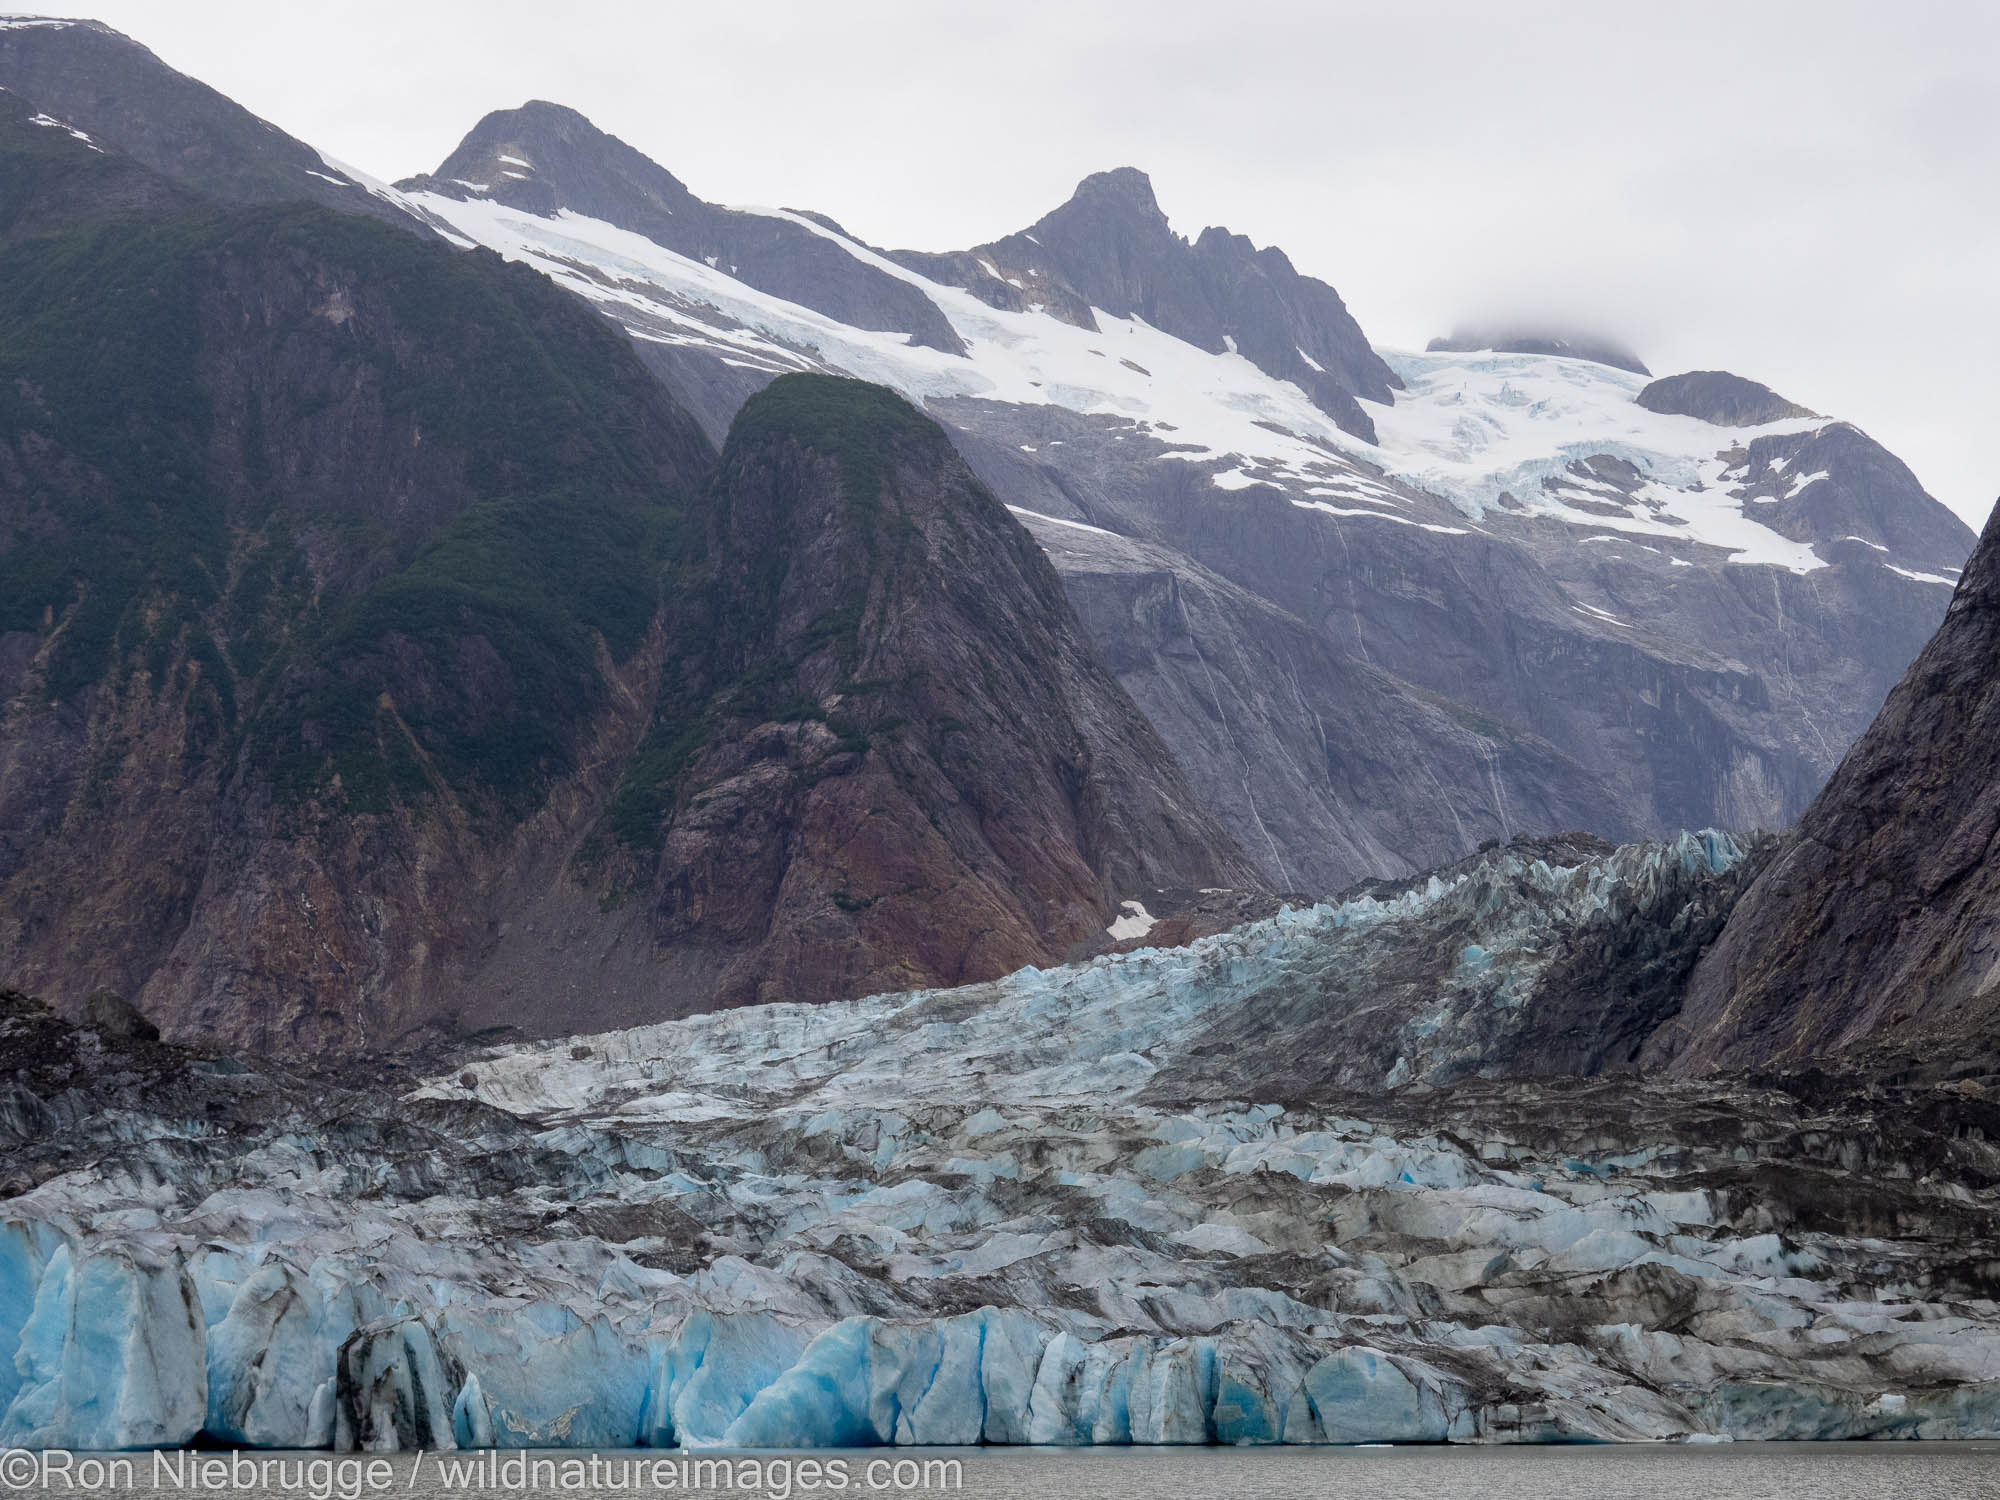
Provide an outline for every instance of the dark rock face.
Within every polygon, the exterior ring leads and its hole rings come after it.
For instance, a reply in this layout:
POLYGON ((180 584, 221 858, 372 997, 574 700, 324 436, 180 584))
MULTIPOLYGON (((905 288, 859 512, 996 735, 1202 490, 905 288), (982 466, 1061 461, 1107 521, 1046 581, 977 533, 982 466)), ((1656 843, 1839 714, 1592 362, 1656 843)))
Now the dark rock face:
POLYGON ((1649 1061, 1677 1072, 1858 1062, 1949 1077, 2000 1073, 2000 1010, 1993 979, 2000 961, 2000 568, 2000 521, 1990 521, 1938 630, 1759 878, 1746 892, 1717 944, 1695 973, 1680 1020, 1649 1047, 1649 1061))
POLYGON ((1372 439, 1374 426, 1355 398, 1387 402, 1400 381, 1377 356, 1332 286, 1299 274, 1276 246, 1259 250, 1245 237, 1211 226, 1192 244, 1173 233, 1145 174, 1129 167, 1086 177, 1069 201, 1020 233, 954 256, 897 251, 896 260, 937 279, 966 288, 996 307, 1018 310, 1036 303, 1082 327, 1096 328, 1093 307, 1117 317, 1135 317, 1214 354, 1233 348, 1270 375, 1297 383, 1345 431, 1372 439))
POLYGON ((614 136, 602 132, 575 110, 535 100, 520 108, 488 114, 434 173, 398 185, 454 197, 479 196, 544 215, 566 209, 635 230, 669 249, 723 270, 748 284, 860 328, 907 333, 915 344, 956 354, 963 345, 935 304, 907 283, 855 260, 809 228, 766 215, 736 212, 704 203, 664 169, 614 136))
MULTIPOLYGON (((484 905, 498 871, 520 871, 607 772, 622 716, 643 721, 647 642, 658 610, 658 538, 713 453, 611 329, 533 274, 313 206, 224 211, 204 205, 180 216, 111 223, 70 255, 50 260, 32 239, 0 252, 0 322, 8 331, 0 422, 0 683, 9 709, 0 740, 0 948, 8 971, 74 1004, 98 986, 131 996, 169 1028, 314 1046, 431 1016, 437 978, 493 920, 484 905)), ((64 143, 79 173, 97 172, 98 153, 55 130, 26 126, 29 153, 64 143)), ((0 173, 18 162, 0 139, 0 173)))
POLYGON ((1741 452, 1744 489, 1759 521, 1788 537, 1813 544, 1826 556, 1839 557, 1856 545, 1940 570, 1936 576, 1956 576, 1968 550, 1969 531, 1956 516, 1926 496, 1914 474, 1898 458, 1851 424, 1836 422, 1808 432, 1757 437, 1741 452))
POLYGON ((1793 418, 1809 418, 1818 414, 1783 398, 1760 383, 1723 371, 1694 371, 1655 380, 1637 395, 1638 405, 1655 412, 1687 415, 1722 426, 1751 426, 1793 418))
POLYGON ((1027 526, 1053 562, 1090 639, 1177 756, 1204 800, 1284 888, 1330 893, 1369 873, 1406 873, 1451 861, 1486 838, 1507 838, 1521 828, 1590 827, 1623 834, 1632 821, 1605 780, 1556 744, 1471 705, 1427 691, 1334 647, 1304 619, 1166 547, 1029 513, 1027 526))
POLYGON ((262 120, 213 89, 166 66, 144 46, 95 21, 48 21, 0 30, 0 85, 122 155, 214 199, 238 203, 313 202, 338 210, 391 220, 415 229, 416 222, 326 163, 315 150, 262 120))
POLYGON ((1122 899, 1163 888, 1264 890, 1264 881, 1199 801, 1156 733, 1087 648, 1055 574, 1025 531, 968 471, 937 426, 879 387, 803 374, 783 378, 747 404, 725 449, 711 513, 705 583, 674 622, 660 710, 612 811, 626 855, 658 849, 652 933, 664 963, 716 974, 720 1002, 806 1000, 991 978, 1101 938, 1122 899))
POLYGON ((0 139, 7 154, 7 197, 0 201, 0 247, 58 229, 81 227, 148 213, 166 214, 186 211, 190 198, 168 181, 119 154, 88 149, 65 125, 44 123, 52 118, 19 96, 0 87, 0 139))
MULTIPOLYGON (((1742 455, 1746 508, 1791 518, 1838 561, 1806 575, 1775 568, 1675 567, 1642 548, 1576 545, 1574 534, 1490 510, 1471 532, 1463 515, 1435 498, 1410 495, 1398 525, 1363 514, 1325 516, 1258 485, 1220 492, 1188 465, 1153 461, 1158 448, 1092 419, 960 401, 936 404, 980 476, 1005 500, 1053 519, 1028 523, 1056 561, 1098 649, 1161 728, 1203 795, 1280 883, 1328 892, 1366 875, 1404 875, 1463 856, 1485 838, 1579 826, 1625 841, 1697 826, 1778 829, 1798 815, 1929 631, 1947 590, 1878 566, 1876 546, 1910 545, 1900 556, 1938 569, 1963 556, 1969 533, 1898 464, 1852 428, 1756 439, 1742 455), (1577 599, 1600 600, 1608 621, 1578 610, 1577 599)), ((1639 490, 1646 477, 1599 461, 1590 482, 1639 490)))
POLYGON ((1429 352, 1470 352, 1489 349, 1493 352, 1559 356, 1582 359, 1640 375, 1652 374, 1637 354, 1615 340, 1589 335, 1557 335, 1541 330, 1460 328, 1447 337, 1434 338, 1425 346, 1429 352))
POLYGON ((101 988, 88 996, 84 1008, 84 1020, 103 1037, 120 1040, 158 1041, 160 1033, 156 1027, 114 991, 101 988))

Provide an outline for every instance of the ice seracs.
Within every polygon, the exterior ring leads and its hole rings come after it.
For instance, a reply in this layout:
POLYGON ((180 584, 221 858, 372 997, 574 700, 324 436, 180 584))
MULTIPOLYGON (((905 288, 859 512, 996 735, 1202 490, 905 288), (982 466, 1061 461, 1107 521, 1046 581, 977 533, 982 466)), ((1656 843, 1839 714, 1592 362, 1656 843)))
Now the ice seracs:
MULTIPOLYGON (((1280 916, 1174 950, 1148 949, 975 986, 816 1007, 774 1006, 471 1055, 391 1099, 275 1072, 192 1070, 114 1095, 71 1094, 59 1147, 14 1085, 14 1160, 49 1164, 6 1204, 0 1240, 0 1339, 13 1347, 0 1442, 112 1447, 213 1440, 276 1447, 783 1447, 838 1444, 1466 1441, 2000 1435, 2000 1315, 1978 1270, 1993 1223, 1992 1147, 1937 1114, 1949 1101, 1880 1099, 1865 1122, 1747 1084, 1487 1083, 1475 1075, 1567 1004, 1578 952, 1670 959, 1744 851, 1715 834, 1572 861, 1512 847, 1407 886, 1280 916), (1319 1045, 1314 1028, 1370 1009, 1395 1053, 1319 1045), (1896 1217, 1895 1241, 1829 1225, 1823 1204, 1841 1197, 1856 1220, 1896 1217)), ((97 1081, 158 1064, 75 1041, 97 1081)))

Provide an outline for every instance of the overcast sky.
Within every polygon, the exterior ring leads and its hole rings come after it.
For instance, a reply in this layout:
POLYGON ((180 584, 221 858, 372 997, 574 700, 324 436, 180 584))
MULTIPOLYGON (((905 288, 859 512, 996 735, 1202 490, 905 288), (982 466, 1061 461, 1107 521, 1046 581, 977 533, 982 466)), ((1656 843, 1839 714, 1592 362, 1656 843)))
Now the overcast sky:
POLYGON ((653 157, 708 200, 822 209, 871 243, 954 249, 1026 226, 1092 171, 1126 163, 1147 169, 1175 229, 1191 235, 1212 222, 1283 247, 1301 270, 1334 283, 1378 346, 1413 349, 1462 319, 1514 313, 1598 327, 1629 341, 1657 373, 1720 366, 1763 380, 1794 400, 1858 423, 1905 458, 1929 489, 1977 526, 2000 493, 2000 299, 1995 266, 2000 220, 2000 7, 1980 0, 1632 2, 1621 0, 1382 0, 1312 4, 1266 0, 970 5, 847 1, 617 4, 596 0, 324 0, 307 8, 254 0, 98 0, 93 13, 331 156, 392 179, 434 167, 482 113, 539 96, 571 105, 653 157))

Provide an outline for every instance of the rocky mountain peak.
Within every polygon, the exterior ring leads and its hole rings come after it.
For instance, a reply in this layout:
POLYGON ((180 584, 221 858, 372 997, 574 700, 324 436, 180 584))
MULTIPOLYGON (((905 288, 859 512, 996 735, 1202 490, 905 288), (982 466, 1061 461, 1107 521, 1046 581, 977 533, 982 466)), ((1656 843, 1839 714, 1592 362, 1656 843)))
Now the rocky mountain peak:
POLYGON ((1721 426, 1756 426, 1787 419, 1816 417, 1820 414, 1788 400, 1758 382, 1724 371, 1692 371, 1655 380, 1635 397, 1639 405, 1653 412, 1686 415, 1721 426))
POLYGON ((652 219, 703 207, 673 174, 569 106, 533 99, 519 108, 491 112, 480 120, 434 174, 407 180, 403 188, 435 191, 451 196, 484 196, 544 214, 564 207, 602 218, 613 212, 652 219))
POLYGON ((688 644, 665 668, 660 709, 611 818, 629 852, 655 857, 652 935, 666 961, 710 976, 716 1003, 830 999, 898 988, 986 979, 1105 940, 1123 899, 1220 887, 1261 894, 1265 883, 1193 793, 1165 745, 1089 648, 1053 569, 1024 529, 974 477, 938 426, 889 391, 857 381, 792 374, 747 402, 724 448, 708 524, 707 588, 690 596, 669 637, 688 644))
POLYGON ((516 110, 490 112, 467 138, 472 140, 496 125, 510 125, 524 132, 547 131, 568 137, 586 139, 615 139, 599 129, 582 113, 568 106, 548 100, 530 99, 516 110))
POLYGON ((945 270, 1000 306, 1011 302, 1006 288, 1029 289, 1036 303, 1080 326, 1096 328, 1096 310, 1120 318, 1134 317, 1211 353, 1238 352, 1269 374, 1295 383, 1344 430, 1372 441, 1375 428, 1355 398, 1389 401, 1400 381, 1377 356, 1332 286, 1298 274, 1281 251, 1259 251, 1249 237, 1211 227, 1193 244, 1173 232, 1144 172, 1126 166, 1086 177, 1069 200, 1023 232, 959 257, 910 257, 904 261, 931 274, 945 270))
POLYGON ((329 165, 314 149, 254 115, 214 89, 172 69, 141 44, 101 23, 37 18, 0 19, 0 84, 103 145, 178 183, 227 202, 262 203, 304 201, 414 226, 415 221, 329 165))
MULTIPOLYGON (((638 233, 674 253, 696 260, 763 291, 814 309, 853 327, 906 334, 917 345, 961 355, 965 347, 938 306, 908 283, 855 259, 812 230, 780 217, 735 211, 703 202, 667 169, 571 108, 543 100, 485 116, 435 172, 398 183, 400 190, 458 200, 491 199, 546 217, 566 209, 638 233)), ((679 370, 662 371, 678 383, 679 370)))
POLYGON ((1156 219, 1164 226, 1166 218, 1157 201, 1149 176, 1142 170, 1127 166, 1088 175, 1078 185, 1070 200, 1071 204, 1105 205, 1136 212, 1156 219))

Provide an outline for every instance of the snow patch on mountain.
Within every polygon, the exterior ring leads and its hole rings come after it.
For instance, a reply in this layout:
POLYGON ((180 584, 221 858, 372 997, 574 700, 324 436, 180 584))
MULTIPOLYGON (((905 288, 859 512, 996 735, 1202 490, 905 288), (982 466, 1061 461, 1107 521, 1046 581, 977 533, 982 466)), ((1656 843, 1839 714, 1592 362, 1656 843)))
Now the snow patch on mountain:
MULTIPOLYGON (((1387 472, 1449 500, 1475 518, 1497 508, 1591 527, 1720 547, 1734 562, 1782 567, 1802 574, 1827 565, 1809 545, 1785 537, 1746 514, 1743 495, 1727 483, 1733 460, 1719 447, 1716 427, 1694 418, 1648 411, 1635 401, 1647 378, 1578 358, 1483 353, 1383 355, 1408 388, 1392 407, 1370 403, 1387 472), (1630 490, 1593 478, 1583 464, 1596 457, 1630 464, 1642 481, 1630 490)), ((1763 435, 1815 431, 1827 424, 1820 418, 1799 418, 1739 430, 1741 444, 1763 435)))
MULTIPOLYGON (((858 329, 739 281, 724 269, 674 253, 635 232, 567 210, 546 218, 489 200, 394 192, 400 205, 464 238, 536 266, 607 312, 639 339, 703 349, 738 367, 769 372, 824 369, 886 384, 920 403, 955 398, 1060 408, 1121 422, 1160 445, 1163 457, 1212 466, 1209 481, 1224 490, 1267 484, 1332 517, 1379 516, 1453 535, 1468 531, 1416 516, 1419 491, 1444 499, 1475 523, 1497 508, 1522 516, 1717 549, 1731 562, 1809 572, 1826 565, 1810 545, 1784 537, 1747 513, 1714 427, 1695 418, 1647 412, 1635 399, 1646 378, 1575 357, 1497 354, 1384 354, 1409 388, 1391 404, 1368 403, 1380 439, 1374 445, 1343 432, 1293 383, 1272 378, 1235 351, 1212 354, 1145 323, 1093 309, 1096 332, 1034 310, 994 309, 964 289, 935 282, 806 215, 775 209, 743 208, 802 228, 872 268, 918 288, 942 310, 967 349, 963 356, 913 345, 907 335, 858 329), (1625 461, 1642 482, 1628 491, 1590 476, 1582 465, 1594 457, 1625 461)), ((1732 432, 1729 441, 1821 428, 1821 419, 1803 418, 1732 432)))
POLYGON ((1105 929, 1113 939, 1121 942, 1142 937, 1151 931, 1158 921, 1147 909, 1142 902, 1135 900, 1126 900, 1121 903, 1121 914, 1105 929))
POLYGON ((861 330, 749 286, 717 268, 665 249, 640 234, 565 209, 549 219, 494 203, 419 192, 401 196, 413 209, 512 259, 527 261, 607 310, 637 338, 702 347, 734 363, 771 370, 824 369, 884 384, 919 402, 954 397, 1066 409, 1124 420, 1166 446, 1166 457, 1200 463, 1250 459, 1256 468, 1225 483, 1321 482, 1338 477, 1395 503, 1400 497, 1343 454, 1356 446, 1291 383, 1275 381, 1237 353, 1210 354, 1144 322, 1095 310, 1098 331, 1082 329, 1039 312, 995 310, 962 289, 931 281, 802 215, 781 210, 739 209, 781 219, 836 244, 859 261, 919 288, 943 311, 969 351, 965 357, 913 345, 907 335, 861 330))
POLYGON ((89 135, 59 119, 44 113, 38 113, 30 117, 29 123, 38 126, 63 130, 73 138, 89 146, 91 150, 102 152, 102 148, 95 143, 89 135))

